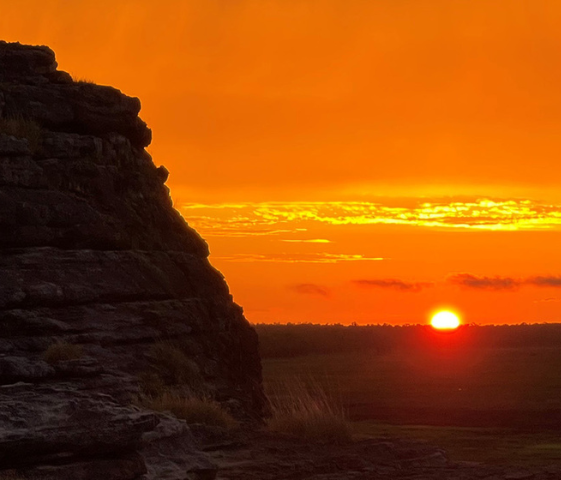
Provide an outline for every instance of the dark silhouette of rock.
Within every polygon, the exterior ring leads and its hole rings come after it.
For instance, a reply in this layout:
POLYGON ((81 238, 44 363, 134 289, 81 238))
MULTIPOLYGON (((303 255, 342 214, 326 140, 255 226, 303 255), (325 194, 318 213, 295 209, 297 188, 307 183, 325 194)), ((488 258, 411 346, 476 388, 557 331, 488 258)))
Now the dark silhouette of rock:
POLYGON ((0 471, 14 469, 39 479, 170 479, 213 478, 217 470, 207 457, 196 450, 187 426, 179 420, 132 406, 135 397, 142 393, 148 379, 165 382, 167 388, 186 393, 196 390, 222 403, 239 419, 260 419, 265 407, 256 334, 232 299, 222 275, 209 264, 207 245, 173 208, 165 182, 169 174, 165 167, 157 168, 144 148, 150 143, 151 133, 139 116, 140 102, 113 88, 72 80, 68 74, 59 71, 51 49, 0 42, 0 471), (50 348, 60 348, 60 358, 46 355, 50 348), (79 349, 66 359, 68 345, 79 349))

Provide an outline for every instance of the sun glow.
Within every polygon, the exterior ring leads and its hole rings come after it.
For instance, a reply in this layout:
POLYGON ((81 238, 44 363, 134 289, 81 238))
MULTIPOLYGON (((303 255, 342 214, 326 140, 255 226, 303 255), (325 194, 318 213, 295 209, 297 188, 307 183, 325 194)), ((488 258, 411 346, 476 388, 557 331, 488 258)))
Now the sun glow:
POLYGON ((433 315, 430 322, 432 327, 439 330, 452 330, 458 328, 460 324, 460 320, 458 316, 454 313, 450 311, 440 311, 433 315))

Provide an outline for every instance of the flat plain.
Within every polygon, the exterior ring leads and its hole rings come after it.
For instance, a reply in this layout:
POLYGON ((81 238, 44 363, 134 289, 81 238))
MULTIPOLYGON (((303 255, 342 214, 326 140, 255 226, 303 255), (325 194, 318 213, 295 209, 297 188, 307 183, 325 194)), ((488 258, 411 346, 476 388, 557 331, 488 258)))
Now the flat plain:
POLYGON ((556 345, 560 326, 473 327, 446 334, 438 333, 424 327, 397 327, 287 326, 258 326, 264 354, 263 364, 264 380, 268 395, 273 398, 284 395, 287 386, 297 380, 309 384, 311 390, 322 389, 345 410, 356 436, 381 436, 420 439, 447 449, 451 460, 528 465, 561 462, 561 345, 556 345), (318 338, 332 338, 337 346, 323 349, 340 351, 318 353, 318 338), (299 351, 298 355, 283 355, 279 342, 283 337, 288 352, 299 351), (362 339, 356 349, 352 350, 352 336, 362 339), (305 341, 304 335, 312 335, 316 331, 315 341, 305 341), (370 337, 371 350, 364 338, 368 333, 370 337), (390 329, 391 343, 384 328, 390 329), (379 341, 380 335, 386 335, 384 342, 379 341), (275 353, 267 347, 275 344, 275 353))

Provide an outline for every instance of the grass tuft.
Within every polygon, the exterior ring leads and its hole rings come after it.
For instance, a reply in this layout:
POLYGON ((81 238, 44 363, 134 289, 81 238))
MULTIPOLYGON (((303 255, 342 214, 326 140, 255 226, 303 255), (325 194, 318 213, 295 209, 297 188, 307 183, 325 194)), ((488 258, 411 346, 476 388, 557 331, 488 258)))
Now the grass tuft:
POLYGON ((62 361, 67 361, 77 359, 83 357, 83 351, 81 346, 68 343, 64 342, 58 342, 49 346, 43 355, 43 359, 50 364, 55 364, 62 361))
POLYGON ((13 116, 15 117, 0 118, 0 132, 18 138, 24 138, 28 140, 31 151, 36 151, 40 145, 43 133, 43 130, 38 123, 33 120, 20 116, 13 116))
POLYGON ((161 395, 168 390, 168 388, 163 380, 157 373, 153 372, 142 372, 139 377, 139 386, 141 391, 143 395, 153 398, 161 395))
POLYGON ((176 394, 170 392, 166 392, 155 398, 145 397, 137 401, 137 405, 157 411, 168 411, 178 418, 184 420, 189 424, 193 424, 197 423, 201 424, 231 428, 237 426, 236 420, 226 411, 222 407, 219 403, 211 399, 203 397, 187 397, 176 394))
POLYGON ((153 367, 156 369, 157 375, 166 385, 172 385, 185 384, 195 390, 201 383, 201 377, 199 368, 195 362, 190 359, 178 348, 170 342, 160 342, 153 345, 150 350, 150 356, 153 361, 153 367))
POLYGON ((88 78, 79 76, 71 75, 72 79, 75 82, 73 83, 84 84, 96 85, 96 82, 88 78))
POLYGON ((351 439, 350 428, 344 410, 328 395, 323 387, 316 382, 305 382, 301 379, 297 378, 276 387, 275 392, 269 395, 272 409, 272 416, 268 423, 269 430, 290 434, 311 441, 322 443, 343 443, 351 439))

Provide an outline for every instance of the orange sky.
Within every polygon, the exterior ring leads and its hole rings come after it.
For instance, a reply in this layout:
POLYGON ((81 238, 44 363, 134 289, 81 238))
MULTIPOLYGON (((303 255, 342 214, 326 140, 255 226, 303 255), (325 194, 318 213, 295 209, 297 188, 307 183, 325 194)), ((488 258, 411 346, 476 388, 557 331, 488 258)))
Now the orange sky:
POLYGON ((178 210, 210 242, 212 263, 224 273, 235 297, 253 322, 423 323, 435 308, 446 305, 456 309, 467 323, 561 322, 561 258, 558 252, 561 229, 561 7, 558 1, 388 0, 119 0, 17 0, 1 0, 0 39, 50 45, 56 52, 60 67, 77 77, 115 86, 142 99, 142 116, 155 132, 150 150, 156 162, 172 171, 168 182, 178 210))

